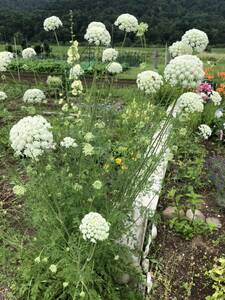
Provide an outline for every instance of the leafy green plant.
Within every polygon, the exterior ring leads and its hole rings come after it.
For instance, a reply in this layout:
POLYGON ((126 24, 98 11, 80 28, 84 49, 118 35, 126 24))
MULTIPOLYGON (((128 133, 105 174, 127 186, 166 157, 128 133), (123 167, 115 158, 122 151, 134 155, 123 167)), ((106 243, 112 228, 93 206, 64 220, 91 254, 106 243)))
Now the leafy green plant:
POLYGON ((189 219, 175 217, 170 220, 169 221, 169 225, 170 229, 174 230, 177 234, 181 235, 184 239, 189 240, 196 236, 201 235, 206 235, 210 233, 216 229, 215 226, 209 225, 204 222, 205 221, 197 220, 190 221, 189 219))
POLYGON ((225 299, 225 258, 223 257, 216 259, 216 261, 212 269, 206 273, 209 278, 213 281, 213 286, 212 286, 215 291, 212 296, 208 296, 207 295, 206 300, 220 300, 225 299))

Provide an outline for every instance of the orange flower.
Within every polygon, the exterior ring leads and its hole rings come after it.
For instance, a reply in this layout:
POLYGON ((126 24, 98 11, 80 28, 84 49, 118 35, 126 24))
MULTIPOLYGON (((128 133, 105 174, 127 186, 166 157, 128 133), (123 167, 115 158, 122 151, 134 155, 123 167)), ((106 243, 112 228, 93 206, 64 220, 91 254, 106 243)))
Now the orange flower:
POLYGON ((219 72, 218 75, 218 77, 225 78, 225 72, 219 72))
POLYGON ((208 75, 206 76, 208 80, 210 80, 214 79, 214 76, 212 75, 208 75))

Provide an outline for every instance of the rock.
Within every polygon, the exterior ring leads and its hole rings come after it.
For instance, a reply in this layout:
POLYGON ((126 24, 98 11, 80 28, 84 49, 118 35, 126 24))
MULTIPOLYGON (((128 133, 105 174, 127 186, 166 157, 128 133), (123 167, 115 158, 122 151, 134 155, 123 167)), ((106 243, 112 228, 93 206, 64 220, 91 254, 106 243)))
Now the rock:
POLYGON ((209 217, 207 218, 206 219, 206 223, 210 225, 211 224, 216 226, 218 230, 219 229, 222 227, 222 224, 219 218, 215 217, 209 217))
POLYGON ((200 220, 205 221, 205 217, 203 213, 200 210, 196 209, 193 214, 193 211, 190 209, 188 209, 186 213, 187 220, 188 218, 191 221, 196 220, 200 220))
MULTIPOLYGON (((169 219, 173 218, 174 216, 178 215, 178 212, 176 207, 168 206, 167 208, 163 210, 162 215, 163 213, 164 218, 169 219)), ((179 215, 181 216, 184 216, 185 214, 183 210, 182 209, 179 211, 179 215)))

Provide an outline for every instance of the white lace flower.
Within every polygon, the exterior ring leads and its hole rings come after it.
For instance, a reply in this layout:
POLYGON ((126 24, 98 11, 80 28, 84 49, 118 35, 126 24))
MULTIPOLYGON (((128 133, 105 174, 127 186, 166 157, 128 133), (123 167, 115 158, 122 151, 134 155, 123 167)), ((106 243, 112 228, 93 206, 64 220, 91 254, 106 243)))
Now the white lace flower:
POLYGON ((211 128, 207 125, 205 124, 201 124, 198 128, 200 132, 200 135, 205 139, 207 139, 211 136, 212 132, 211 128))
POLYGON ((54 31, 59 28, 63 26, 63 24, 61 20, 56 16, 52 16, 50 17, 45 19, 44 22, 44 30, 47 31, 54 31))
POLYGON ((147 94, 152 94, 157 92, 160 88, 163 83, 163 79, 161 75, 160 76, 157 72, 151 71, 144 71, 140 73, 139 73, 137 77, 137 83, 138 89, 139 89, 147 94))
MULTIPOLYGON (((109 33, 105 27, 97 25, 92 23, 90 23, 86 31, 86 33, 84 37, 88 42, 89 44, 93 44, 97 46, 104 45, 102 46, 107 46, 109 45, 111 41, 111 37, 109 33)), ((98 23, 100 22, 96 22, 94 23, 98 23)))
POLYGON ((80 58, 79 51, 78 53, 78 48, 79 44, 78 41, 74 41, 70 47, 69 48, 67 52, 68 57, 67 59, 67 63, 71 65, 75 64, 75 62, 77 62, 80 58))
POLYGON ((110 225, 99 213, 93 212, 89 212, 91 213, 86 214, 82 220, 80 225, 79 228, 83 236, 83 240, 88 240, 93 243, 95 243, 98 241, 102 241, 107 239, 109 235, 109 231, 110 225))
POLYGON ((80 65, 81 64, 77 64, 70 69, 69 79, 74 79, 74 80, 79 78, 80 76, 84 74, 84 71, 80 65))
POLYGON ((106 68, 109 73, 112 74, 118 74, 122 72, 123 70, 122 65, 120 63, 116 62, 111 62, 106 68))
POLYGON ((165 67, 164 74, 165 80, 169 82, 171 86, 179 85, 185 88, 194 88, 199 84, 200 84, 204 77, 203 63, 202 63, 200 59, 195 56, 189 55, 183 55, 175 58, 171 60, 169 64, 165 67))
POLYGON ((191 92, 187 92, 187 93, 182 94, 178 99, 173 112, 173 114, 175 117, 177 113, 186 112, 186 113, 203 112, 204 108, 203 100, 199 94, 191 92))
POLYGON ((100 180, 96 180, 92 185, 94 189, 99 190, 101 189, 103 185, 101 181, 100 180))
POLYGON ((169 51, 171 55, 173 58, 177 56, 184 55, 189 54, 187 55, 191 55, 193 51, 191 47, 186 43, 182 41, 176 41, 178 42, 174 42, 169 48, 169 51))
POLYGON ((58 76, 53 76, 49 75, 46 82, 47 84, 48 85, 54 87, 58 87, 62 86, 62 79, 58 76))
POLYGON ((72 84, 71 83, 72 92, 71 90, 72 94, 72 95, 77 96, 81 94, 82 94, 83 90, 83 86, 81 81, 79 80, 74 80, 72 84))
POLYGON ((107 48, 109 49, 105 49, 103 52, 102 57, 102 62, 111 62, 116 60, 118 56, 118 51, 112 48, 107 48))
POLYGON ((0 92, 0 101, 5 101, 3 100, 7 99, 7 96, 5 92, 1 91, 0 92))
POLYGON ((35 56, 36 56, 36 51, 32 48, 31 47, 24 49, 22 52, 22 57, 25 59, 29 59, 35 56))
POLYGON ((210 96, 210 100, 211 99, 215 106, 220 105, 221 101, 222 101, 222 97, 221 96, 218 92, 215 91, 214 90, 210 96))
POLYGON ((55 146, 53 140, 53 135, 51 131, 50 132, 51 127, 50 123, 47 122, 46 119, 39 115, 31 117, 32 116, 25 117, 19 121, 12 127, 10 131, 10 135, 9 139, 16 156, 27 156, 25 157, 35 158, 42 154, 46 149, 53 149, 55 146))
POLYGON ((192 47, 193 51, 195 51, 198 53, 203 52, 206 48, 209 42, 208 37, 206 33, 200 30, 196 29, 193 29, 186 31, 184 35, 182 37, 182 41, 183 41, 191 47, 192 47))
POLYGON ((13 58, 13 54, 11 52, 3 51, 1 52, 0 53, 0 72, 4 72, 6 71, 8 66, 11 62, 13 58))
POLYGON ((136 35, 138 37, 144 36, 142 35, 146 34, 144 33, 148 31, 148 24, 143 22, 141 22, 138 26, 137 32, 136 35))
POLYGON ((26 103, 39 103, 43 102, 46 98, 44 92, 42 90, 38 89, 29 89, 24 93, 23 100, 26 103))
POLYGON ((123 14, 118 17, 114 24, 121 30, 122 30, 128 33, 131 32, 136 32, 138 29, 138 21, 136 17, 130 14, 126 13, 127 14, 123 14))
POLYGON ((90 23, 89 22, 88 29, 90 29, 92 27, 97 27, 101 28, 106 29, 105 25, 101 22, 98 22, 94 21, 90 23))
POLYGON ((93 132, 87 132, 84 137, 85 141, 89 142, 93 140, 94 140, 95 136, 91 133, 93 132))
POLYGON ((73 147, 74 148, 78 146, 74 139, 70 137, 65 137, 60 143, 61 146, 67 148, 73 147))
POLYGON ((83 149, 82 152, 83 152, 85 156, 90 156, 94 154, 94 147, 89 143, 84 143, 83 149))

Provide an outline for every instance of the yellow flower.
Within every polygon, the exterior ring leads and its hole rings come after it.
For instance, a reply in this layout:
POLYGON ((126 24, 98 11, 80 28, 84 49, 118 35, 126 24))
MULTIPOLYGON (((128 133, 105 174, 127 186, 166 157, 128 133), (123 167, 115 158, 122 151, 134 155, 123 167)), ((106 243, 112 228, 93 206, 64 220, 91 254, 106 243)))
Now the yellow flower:
POLYGON ((121 158, 117 158, 116 157, 115 162, 117 165, 121 165, 122 163, 122 159, 121 158))

